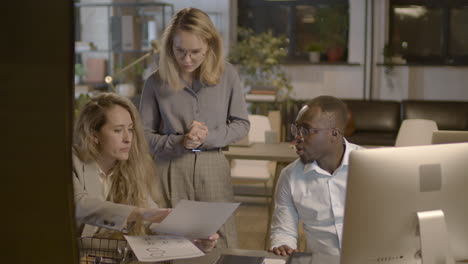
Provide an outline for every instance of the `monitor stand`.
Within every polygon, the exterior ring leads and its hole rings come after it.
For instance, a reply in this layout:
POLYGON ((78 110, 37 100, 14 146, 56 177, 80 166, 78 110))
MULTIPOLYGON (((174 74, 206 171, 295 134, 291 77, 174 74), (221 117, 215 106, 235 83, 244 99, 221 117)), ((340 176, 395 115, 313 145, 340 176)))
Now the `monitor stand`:
POLYGON ((417 212, 421 246, 422 264, 453 264, 455 263, 450 250, 447 228, 444 214, 442 210, 435 210, 433 211, 429 211, 417 212))

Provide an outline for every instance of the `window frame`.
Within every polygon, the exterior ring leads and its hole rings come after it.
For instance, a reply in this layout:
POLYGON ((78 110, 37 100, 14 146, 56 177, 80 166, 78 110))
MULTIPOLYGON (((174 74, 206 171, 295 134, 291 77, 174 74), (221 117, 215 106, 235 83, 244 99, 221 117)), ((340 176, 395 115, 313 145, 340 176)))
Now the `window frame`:
POLYGON ((440 8, 442 12, 441 34, 440 39, 441 43, 440 56, 412 56, 409 64, 424 64, 429 65, 433 64, 452 65, 468 65, 468 54, 455 56, 449 54, 450 44, 450 30, 451 10, 457 8, 464 7, 468 8, 468 0, 390 0, 389 9, 389 28, 388 35, 389 43, 393 43, 394 18, 394 6, 403 5, 409 6, 410 5, 415 5, 433 8, 440 8))
MULTIPOLYGON (((306 5, 313 6, 323 5, 344 4, 350 5, 349 0, 248 0, 251 7, 258 6, 258 7, 277 6, 287 6, 289 9, 289 15, 287 23, 286 36, 289 40, 287 61, 296 61, 299 59, 303 59, 303 56, 299 55, 294 55, 297 50, 297 44, 296 19, 297 17, 296 6, 306 5)), ((349 38, 349 24, 348 26, 347 38, 349 38)), ((349 47, 347 45, 344 50, 347 51, 349 47)), ((236 26, 239 26, 239 18, 236 26)), ((238 2, 238 10, 239 8, 239 0, 238 2)), ((344 56, 345 59, 348 56, 344 56)), ((350 15, 348 12, 348 16, 350 15)))

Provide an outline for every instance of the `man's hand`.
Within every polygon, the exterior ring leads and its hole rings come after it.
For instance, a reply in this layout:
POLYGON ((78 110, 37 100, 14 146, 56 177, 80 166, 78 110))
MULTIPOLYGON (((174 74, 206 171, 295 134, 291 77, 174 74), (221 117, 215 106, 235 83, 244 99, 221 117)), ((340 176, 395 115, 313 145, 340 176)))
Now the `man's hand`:
POLYGON ((269 250, 269 252, 273 252, 274 254, 284 256, 288 256, 292 254, 293 252, 297 252, 297 249, 293 249, 286 245, 281 245, 283 246, 275 247, 269 250))
POLYGON ((216 233, 212 235, 207 239, 198 239, 193 241, 196 246, 206 253, 206 252, 210 252, 215 246, 219 237, 220 236, 216 233))

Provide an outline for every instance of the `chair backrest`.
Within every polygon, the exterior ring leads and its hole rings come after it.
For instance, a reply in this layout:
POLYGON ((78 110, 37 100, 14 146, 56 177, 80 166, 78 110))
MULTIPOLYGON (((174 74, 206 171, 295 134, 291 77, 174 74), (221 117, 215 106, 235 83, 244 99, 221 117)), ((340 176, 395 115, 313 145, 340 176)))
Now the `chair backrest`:
POLYGON ((250 130, 248 136, 250 142, 265 142, 265 131, 267 131, 271 130, 271 127, 269 119, 267 116, 259 115, 250 115, 248 116, 250 123, 250 130))
POLYGON ((446 130, 440 130, 438 131, 434 131, 433 133, 432 140, 432 144, 440 144, 455 143, 468 142, 468 131, 464 131, 446 130))
POLYGON ((407 146, 430 145, 432 141, 432 132, 438 130, 437 124, 434 120, 420 119, 405 119, 402 123, 398 132, 395 145, 396 147, 407 146))
POLYGON ((434 120, 437 124, 439 129, 444 130, 468 130, 468 102, 464 101, 439 101, 417 100, 404 100, 402 103, 402 119, 427 119, 434 120))

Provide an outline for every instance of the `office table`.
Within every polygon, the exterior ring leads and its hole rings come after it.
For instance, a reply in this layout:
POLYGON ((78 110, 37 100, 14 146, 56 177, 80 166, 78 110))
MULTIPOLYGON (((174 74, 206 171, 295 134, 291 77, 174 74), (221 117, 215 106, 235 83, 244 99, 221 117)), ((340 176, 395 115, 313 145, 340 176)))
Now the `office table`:
POLYGON ((274 258, 287 260, 288 257, 278 256, 270 252, 257 250, 232 249, 222 248, 215 248, 214 250, 201 257, 187 259, 183 259, 177 260, 172 261, 173 264, 213 264, 219 257, 222 254, 238 255, 245 256, 259 256, 269 258, 274 258))
POLYGON ((286 142, 282 142, 280 143, 271 144, 263 143, 255 143, 249 146, 229 146, 229 151, 222 151, 228 159, 243 159, 262 160, 266 160, 275 161, 283 163, 289 163, 293 161, 299 157, 296 154, 295 150, 290 143, 286 142))
POLYGON ((281 171, 284 167, 298 158, 298 157, 292 144, 288 142, 283 142, 279 143, 255 143, 249 146, 229 146, 229 150, 223 152, 228 159, 240 159, 263 160, 276 161, 276 166, 275 173, 273 181, 273 190, 275 189, 278 178, 281 171))
MULTIPOLYGON (((286 263, 290 256, 278 256, 270 252, 257 250, 230 249, 222 248, 224 249, 215 249, 204 256, 196 258, 178 260, 174 260, 171 264, 213 264, 218 259, 221 254, 225 254, 245 256, 259 256, 271 259, 282 259, 286 261, 286 263)), ((321 253, 312 254, 310 261, 306 264, 340 264, 340 256, 334 256, 321 253)), ((304 261, 300 263, 305 263, 304 261)))

